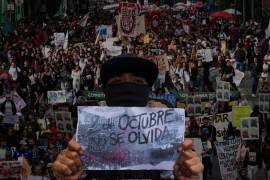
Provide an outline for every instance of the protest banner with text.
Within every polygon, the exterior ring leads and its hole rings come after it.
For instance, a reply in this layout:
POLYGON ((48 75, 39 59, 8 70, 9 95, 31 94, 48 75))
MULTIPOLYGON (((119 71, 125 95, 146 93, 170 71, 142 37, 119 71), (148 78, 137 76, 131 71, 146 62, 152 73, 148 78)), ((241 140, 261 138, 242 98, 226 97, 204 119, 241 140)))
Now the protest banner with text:
POLYGON ((237 167, 236 158, 237 150, 240 144, 241 140, 239 139, 235 139, 231 140, 227 140, 222 142, 215 142, 219 163, 222 180, 235 180, 237 177, 237 172, 238 168, 237 167))
POLYGON ((173 170, 174 160, 178 157, 177 146, 184 140, 185 122, 185 113, 183 109, 142 108, 108 107, 78 107, 78 122, 76 135, 76 139, 83 147, 85 153, 82 158, 84 169, 99 170, 173 170))
POLYGON ((48 100, 48 104, 53 104, 62 103, 66 103, 66 92, 64 91, 48 91, 47 94, 48 100))
POLYGON ((19 161, 0 161, 0 179, 12 179, 12 178, 16 179, 20 179, 22 175, 22 163, 19 161))

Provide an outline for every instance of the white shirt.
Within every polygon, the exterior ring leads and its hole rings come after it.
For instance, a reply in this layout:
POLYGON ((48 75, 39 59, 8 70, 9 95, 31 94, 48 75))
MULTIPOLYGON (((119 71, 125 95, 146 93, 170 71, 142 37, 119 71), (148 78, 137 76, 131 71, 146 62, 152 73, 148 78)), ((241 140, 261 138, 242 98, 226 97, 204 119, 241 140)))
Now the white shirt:
POLYGON ((21 70, 17 67, 13 67, 11 66, 9 70, 9 74, 11 75, 13 81, 16 81, 18 78, 18 74, 21 70))
POLYGON ((81 72, 80 70, 78 71, 73 70, 71 76, 73 80, 73 82, 77 81, 80 82, 81 72))

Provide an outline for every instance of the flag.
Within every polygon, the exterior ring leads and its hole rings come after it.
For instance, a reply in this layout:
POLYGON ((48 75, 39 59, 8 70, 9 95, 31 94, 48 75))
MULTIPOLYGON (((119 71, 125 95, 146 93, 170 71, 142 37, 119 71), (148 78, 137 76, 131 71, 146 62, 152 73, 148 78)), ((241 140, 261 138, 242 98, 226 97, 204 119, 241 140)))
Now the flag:
POLYGON ((266 38, 267 40, 270 36, 270 21, 269 19, 269 24, 267 29, 265 30, 266 38))
POLYGON ((99 31, 96 37, 95 44, 96 45, 101 38, 100 33, 102 31, 99 31))
POLYGON ((88 12, 81 20, 79 23, 80 26, 82 27, 86 27, 89 17, 90 12, 88 12))
POLYGON ((96 26, 96 33, 98 34, 100 31, 100 36, 104 39, 112 37, 112 26, 110 25, 103 25, 99 26, 96 26))
POLYGON ((145 33, 144 40, 144 44, 149 44, 150 40, 148 32, 146 35, 145 33))
POLYGON ((64 42, 63 47, 64 51, 65 50, 68 48, 68 44, 69 32, 67 31, 64 42))

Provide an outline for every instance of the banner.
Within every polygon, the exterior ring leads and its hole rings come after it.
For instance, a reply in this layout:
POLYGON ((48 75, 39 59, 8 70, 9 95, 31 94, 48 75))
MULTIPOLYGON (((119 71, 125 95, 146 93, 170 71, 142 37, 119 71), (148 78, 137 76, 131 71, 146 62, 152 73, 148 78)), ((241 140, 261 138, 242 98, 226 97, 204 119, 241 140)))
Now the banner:
POLYGON ((250 107, 248 106, 234 106, 232 110, 232 125, 235 127, 240 127, 240 120, 241 118, 245 118, 250 117, 250 115, 252 111, 250 107))
POLYGON ((105 94, 103 92, 91 91, 83 91, 83 96, 90 100, 105 100, 105 94))
POLYGON ((19 161, 0 161, 0 179, 4 179, 13 178, 20 179, 20 178, 22 175, 22 163, 19 161))
POLYGON ((118 31, 119 35, 127 36, 131 37, 135 37, 141 34, 142 32, 143 34, 146 32, 145 29, 145 19, 144 15, 140 16, 139 15, 140 9, 139 4, 135 3, 129 3, 123 2, 119 4, 120 12, 120 16, 116 18, 117 20, 118 27, 118 31))
POLYGON ((71 116, 71 113, 70 112, 62 111, 58 111, 60 112, 55 112, 55 118, 58 131, 61 132, 65 133, 68 132, 73 132, 73 124, 71 116))
POLYGON ((177 148, 179 144, 183 142, 185 129, 185 113, 184 109, 141 108, 133 107, 134 108, 118 107, 78 107, 78 122, 76 136, 76 141, 82 145, 85 153, 81 158, 83 163, 84 169, 99 170, 172 170, 176 159, 178 158, 177 148))
POLYGON ((240 127, 242 140, 258 140, 259 138, 259 121, 258 117, 251 117, 249 118, 241 118, 241 123, 240 127))
POLYGON ((54 43, 56 48, 62 48, 64 44, 65 40, 65 34, 63 33, 54 33, 54 43))
POLYGON ((240 144, 241 140, 239 139, 234 139, 232 140, 228 140, 221 142, 215 142, 219 163, 222 180, 235 180, 238 176, 237 177, 237 172, 238 168, 237 167, 236 158, 237 150, 240 144))
POLYGON ((230 101, 230 84, 229 82, 221 81, 217 81, 216 93, 217 101, 226 102, 230 101))
POLYGON ((110 38, 111 38, 113 34, 112 29, 112 25, 99 25, 101 26, 96 26, 96 34, 99 34, 103 39, 110 38))
POLYGON ((192 96, 191 96, 187 98, 187 104, 186 102, 187 106, 186 110, 187 112, 187 116, 200 116, 202 113, 201 98, 200 96, 196 95, 192 96))
POLYGON ((270 99, 270 94, 268 93, 259 93, 259 109, 261 113, 269 113, 270 99))
POLYGON ((217 141, 223 141, 225 136, 226 136, 227 131, 229 123, 232 119, 231 118, 231 113, 225 113, 221 114, 216 114, 216 115, 214 119, 213 125, 216 129, 216 135, 217 141))
POLYGON ((48 100, 48 104, 53 104, 62 103, 66 103, 66 92, 64 91, 48 91, 47 94, 48 100))

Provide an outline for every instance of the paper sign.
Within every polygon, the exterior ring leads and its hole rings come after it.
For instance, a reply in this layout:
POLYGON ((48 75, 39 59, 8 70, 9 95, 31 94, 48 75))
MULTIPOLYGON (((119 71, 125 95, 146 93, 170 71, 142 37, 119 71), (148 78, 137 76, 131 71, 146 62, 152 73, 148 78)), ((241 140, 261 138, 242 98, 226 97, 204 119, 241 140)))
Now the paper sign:
POLYGON ((184 141, 185 121, 185 113, 183 109, 142 108, 106 107, 78 107, 78 122, 76 135, 76 139, 82 146, 85 152, 82 159, 84 169, 99 170, 173 170, 174 163, 178 156, 177 146, 184 141))
POLYGON ((217 101, 227 102, 230 101, 230 84, 229 82, 221 81, 217 81, 217 86, 216 93, 217 101))
POLYGON ((237 167, 236 158, 237 150, 240 144, 240 139, 235 139, 233 140, 229 140, 221 142, 215 142, 219 163, 222 180, 235 180, 237 177, 237 167))
POLYGON ((59 132, 72 132, 73 130, 73 124, 71 116, 71 113, 69 112, 61 111, 63 112, 59 111, 61 112, 55 112, 55 118, 57 126, 59 132))
POLYGON ((65 34, 63 33, 54 33, 54 43, 56 47, 56 48, 60 48, 61 47, 62 48, 64 44, 65 40, 65 34))
POLYGON ((66 103, 66 95, 65 91, 48 91, 47 96, 48 94, 48 104, 53 104, 62 103, 66 103))
POLYGON ((232 125, 235 127, 240 127, 240 119, 243 118, 250 117, 251 112, 251 108, 248 106, 235 106, 233 107, 232 116, 232 125))
POLYGON ((22 163, 19 161, 0 161, 0 179, 16 178, 20 178, 22 174, 22 163))
POLYGON ((248 118, 241 118, 241 126, 240 124, 241 134, 242 140, 258 140, 259 138, 259 122, 258 117, 252 117, 248 118))

